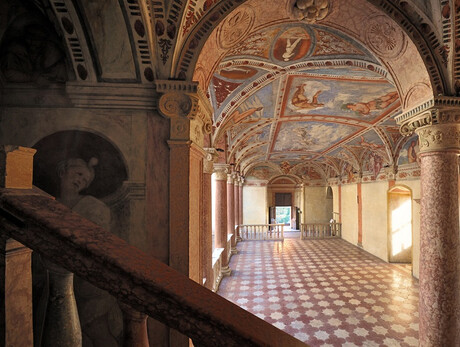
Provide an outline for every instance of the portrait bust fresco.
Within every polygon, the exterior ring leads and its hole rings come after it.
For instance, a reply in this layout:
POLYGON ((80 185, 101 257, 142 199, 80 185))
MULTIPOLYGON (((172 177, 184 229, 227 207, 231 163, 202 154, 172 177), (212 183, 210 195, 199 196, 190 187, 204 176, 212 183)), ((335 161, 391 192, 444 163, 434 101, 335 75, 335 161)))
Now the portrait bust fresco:
MULTIPOLYGON (((105 197, 119 190, 127 175, 121 156, 115 147, 106 140, 99 136, 88 132, 78 131, 66 131, 53 134, 44 138, 34 146, 37 150, 34 165, 34 184, 54 196, 57 200, 75 212, 107 230, 113 232, 116 228, 117 221, 112 218, 114 214, 109 206, 101 200, 105 197)), ((83 337, 83 346, 116 346, 121 344, 122 338, 122 315, 116 299, 106 292, 75 276, 74 281, 74 289, 83 337)), ((37 309, 36 324, 43 324, 46 308, 43 303, 46 291, 43 274, 44 270, 35 258, 34 265, 34 298, 37 309)))

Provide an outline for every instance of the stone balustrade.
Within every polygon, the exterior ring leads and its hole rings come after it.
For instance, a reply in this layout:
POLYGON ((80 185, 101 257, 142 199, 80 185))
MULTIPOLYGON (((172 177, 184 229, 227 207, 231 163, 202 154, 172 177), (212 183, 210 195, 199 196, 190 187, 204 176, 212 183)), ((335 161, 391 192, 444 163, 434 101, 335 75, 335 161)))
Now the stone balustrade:
POLYGON ((244 224, 238 226, 238 231, 239 235, 242 240, 284 240, 284 224, 244 224))
MULTIPOLYGON (((305 344, 196 283, 177 271, 131 246, 121 239, 75 213, 63 205, 36 189, 0 189, 0 221, 2 228, 0 235, 5 239, 14 239, 32 250, 36 251, 65 269, 72 272, 98 287, 107 291, 118 300, 139 312, 146 314, 179 331, 192 339, 195 345, 206 346, 304 346, 305 344)), ((2 338, 26 335, 30 325, 12 319, 16 314, 4 315, 0 318, 4 327, 2 338)), ((7 289, 11 279, 9 274, 13 272, 13 277, 20 278, 20 272, 11 270, 7 261, 0 275, 2 291, 7 299, 10 294, 7 289)), ((15 305, 16 312, 31 312, 31 299, 21 298, 15 305)), ((21 268, 30 266, 30 257, 26 264, 20 264, 21 268)))
POLYGON ((342 223, 301 223, 300 234, 300 239, 335 238, 341 238, 342 223))

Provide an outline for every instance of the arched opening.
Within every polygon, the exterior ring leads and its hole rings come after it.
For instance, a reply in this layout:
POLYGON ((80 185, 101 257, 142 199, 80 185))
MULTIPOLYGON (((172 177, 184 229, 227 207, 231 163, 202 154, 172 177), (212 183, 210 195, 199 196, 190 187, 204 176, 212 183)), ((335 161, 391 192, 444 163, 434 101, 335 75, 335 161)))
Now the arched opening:
POLYGON ((412 264, 412 194, 410 189, 402 186, 397 186, 388 191, 388 238, 389 262, 395 263, 412 264))

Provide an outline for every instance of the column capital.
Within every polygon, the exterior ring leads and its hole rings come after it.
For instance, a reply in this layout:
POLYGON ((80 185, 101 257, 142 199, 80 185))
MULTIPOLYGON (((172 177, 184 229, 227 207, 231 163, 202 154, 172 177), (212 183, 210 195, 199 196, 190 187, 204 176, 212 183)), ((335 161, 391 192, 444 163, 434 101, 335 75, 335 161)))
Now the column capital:
POLYGON ((214 171, 214 161, 218 158, 218 154, 216 149, 214 148, 204 148, 205 156, 203 160, 203 167, 204 173, 208 174, 212 174, 214 171))
POLYGON ((191 140, 202 146, 203 144, 203 138, 205 134, 210 134, 212 130, 212 118, 213 110, 209 101, 201 90, 196 82, 191 83, 182 81, 160 81, 155 82, 155 88, 161 95, 157 107, 161 115, 171 120, 170 138, 177 140, 191 140))
POLYGON ((445 124, 460 123, 460 98, 458 97, 438 96, 430 100, 395 117, 396 122, 400 127, 401 134, 405 136, 409 136, 413 134, 415 130, 427 126, 439 124, 445 124))
POLYGON ((216 180, 227 180, 227 176, 229 172, 229 165, 227 164, 219 163, 215 163, 214 166, 214 173, 216 173, 216 180))

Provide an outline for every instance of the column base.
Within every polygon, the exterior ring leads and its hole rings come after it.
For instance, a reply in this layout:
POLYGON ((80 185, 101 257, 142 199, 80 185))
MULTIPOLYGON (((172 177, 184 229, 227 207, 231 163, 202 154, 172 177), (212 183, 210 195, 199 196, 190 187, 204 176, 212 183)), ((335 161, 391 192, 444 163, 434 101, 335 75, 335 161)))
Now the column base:
POLYGON ((239 236, 237 236, 236 239, 237 242, 241 242, 242 240, 243 239, 239 236))
POLYGON ((237 248, 236 247, 232 247, 231 250, 231 254, 233 255, 238 254, 237 248))
POLYGON ((230 276, 232 271, 229 267, 230 266, 225 266, 221 268, 221 270, 222 276, 230 276))
POLYGON ((358 241, 357 245, 359 248, 363 248, 363 247, 362 243, 359 243, 358 241))

